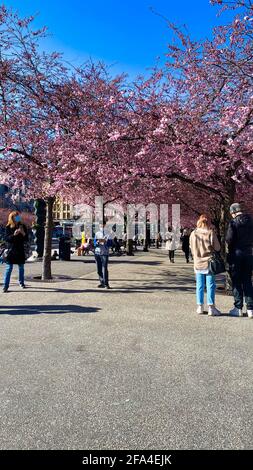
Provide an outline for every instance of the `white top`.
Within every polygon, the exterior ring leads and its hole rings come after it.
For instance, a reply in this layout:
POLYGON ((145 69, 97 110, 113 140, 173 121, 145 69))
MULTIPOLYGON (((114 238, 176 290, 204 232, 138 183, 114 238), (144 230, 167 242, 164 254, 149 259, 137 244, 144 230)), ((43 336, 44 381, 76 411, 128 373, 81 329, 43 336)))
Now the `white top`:
POLYGON ((195 273, 198 274, 209 274, 209 269, 205 269, 201 270, 194 269, 195 273))
POLYGON ((95 236, 97 241, 97 245, 95 247, 95 254, 105 255, 109 255, 109 248, 107 244, 107 241, 112 239, 112 237, 110 233, 101 229, 100 231, 96 232, 96 234, 95 236), (98 241, 99 239, 103 240, 104 238, 105 242, 99 243, 98 241))
POLYGON ((165 249, 167 250, 174 251, 176 250, 175 235, 173 232, 167 232, 165 235, 166 244, 165 245, 165 249))

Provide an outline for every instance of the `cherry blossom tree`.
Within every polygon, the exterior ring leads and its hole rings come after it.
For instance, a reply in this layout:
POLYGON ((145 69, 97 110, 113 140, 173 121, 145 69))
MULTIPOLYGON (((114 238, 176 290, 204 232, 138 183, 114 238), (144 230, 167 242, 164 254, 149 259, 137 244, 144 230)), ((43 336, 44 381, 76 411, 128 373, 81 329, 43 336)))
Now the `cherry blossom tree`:
POLYGON ((58 104, 57 97, 61 92, 61 88, 67 79, 66 69, 61 63, 59 53, 48 54, 39 52, 39 40, 45 36, 45 29, 37 30, 32 29, 33 17, 20 19, 16 13, 1 6, 0 11, 0 102, 1 106, 0 127, 0 148, 1 158, 0 162, 1 180, 15 188, 25 187, 25 194, 27 198, 44 197, 47 204, 47 215, 45 245, 42 273, 42 279, 51 279, 51 256, 52 212, 53 204, 56 193, 54 186, 59 169, 56 138, 58 121, 64 111, 58 104))
POLYGON ((157 70, 147 79, 139 78, 130 84, 126 84, 125 76, 112 77, 102 64, 87 64, 77 69, 66 69, 60 55, 40 53, 39 42, 46 34, 45 30, 32 31, 32 17, 24 20, 2 6, 0 10, 0 102, 1 106, 0 127, 0 169, 3 182, 11 181, 14 186, 25 185, 27 198, 44 198, 47 203, 47 221, 42 279, 51 278, 51 264, 52 209, 55 197, 60 196, 73 202, 94 203, 94 196, 103 195, 105 203, 119 201, 123 203, 148 202, 164 203, 180 201, 184 218, 189 213, 192 220, 201 212, 210 212, 222 237, 228 218, 228 206, 237 198, 246 201, 252 194, 253 168, 252 163, 253 87, 252 80, 252 19, 250 15, 252 5, 250 1, 226 2, 212 0, 226 7, 243 6, 243 13, 236 16, 230 24, 215 29, 212 39, 199 42, 193 41, 187 33, 170 24, 177 38, 168 47, 166 68, 157 70))
POLYGON ((120 197, 118 174, 122 176, 118 164, 124 160, 115 154, 113 145, 115 121, 119 121, 124 99, 121 87, 123 77, 111 79, 102 65, 86 64, 78 70, 67 70, 62 64, 60 55, 56 53, 50 54, 40 53, 39 42, 45 35, 45 30, 32 31, 32 18, 21 20, 16 14, 2 6, 0 12, 0 41, 1 45, 0 68, 0 98, 1 102, 0 141, 0 150, 2 157, 0 162, 1 178, 6 184, 11 183, 14 188, 24 185, 27 198, 45 198, 47 205, 47 216, 42 273, 42 279, 51 279, 51 244, 53 221, 52 216, 53 204, 56 196, 79 201, 83 197, 89 200, 95 196, 103 193, 107 202, 120 197))
MULTIPOLYGON (((214 30, 213 39, 195 43, 188 35, 171 24, 177 38, 174 44, 168 46, 168 61, 164 71, 156 71, 150 79, 136 83, 136 94, 133 115, 127 130, 121 130, 117 139, 136 140, 136 152, 132 161, 131 173, 150 184, 150 181, 157 180, 159 186, 163 185, 165 180, 170 187, 177 182, 182 184, 187 195, 193 191, 202 192, 203 197, 210 203, 210 195, 215 208, 220 207, 220 231, 223 236, 228 218, 229 207, 237 196, 243 196, 242 186, 249 186, 253 175, 252 156, 253 93, 252 86, 252 40, 250 39, 248 26, 238 26, 240 20, 236 18, 231 24, 214 30)), ((244 24, 250 20, 246 18, 244 24)))

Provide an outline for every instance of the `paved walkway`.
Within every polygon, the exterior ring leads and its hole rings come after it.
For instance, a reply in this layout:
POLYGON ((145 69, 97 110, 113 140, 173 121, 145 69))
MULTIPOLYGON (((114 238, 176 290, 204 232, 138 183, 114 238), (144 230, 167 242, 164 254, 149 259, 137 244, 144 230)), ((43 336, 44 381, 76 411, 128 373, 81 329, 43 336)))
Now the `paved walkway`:
POLYGON ((94 263, 86 262, 83 278, 76 266, 79 261, 57 265, 70 279, 49 283, 29 282, 30 289, 22 292, 13 283, 10 294, 1 294, 0 323, 1 340, 0 347, 1 360, 0 365, 1 384, 0 391, 0 449, 238 449, 253 449, 252 438, 252 378, 253 374, 252 351, 253 320, 229 318, 226 314, 232 303, 232 298, 219 294, 216 303, 225 315, 218 318, 196 315, 195 310, 194 281, 191 265, 186 265, 182 256, 178 256, 174 265, 169 264, 165 253, 155 251, 141 256, 114 258, 110 268, 111 291, 98 290, 94 263))

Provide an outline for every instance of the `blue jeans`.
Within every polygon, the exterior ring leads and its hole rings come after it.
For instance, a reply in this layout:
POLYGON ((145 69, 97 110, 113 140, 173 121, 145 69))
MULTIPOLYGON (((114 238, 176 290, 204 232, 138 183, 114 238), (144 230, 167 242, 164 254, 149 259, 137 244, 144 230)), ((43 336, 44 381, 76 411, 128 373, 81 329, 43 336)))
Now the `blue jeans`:
POLYGON ((215 291, 216 289, 215 276, 211 274, 204 274, 196 273, 196 289, 197 305, 203 305, 204 303, 204 294, 205 286, 206 284, 207 296, 207 305, 214 305, 215 303, 215 291))
MULTIPOLYGON (((13 264, 7 263, 6 264, 6 269, 4 275, 4 289, 8 289, 9 287, 11 275, 13 268, 13 264)), ((24 285, 24 264, 20 264, 19 267, 19 283, 20 285, 24 285)))
POLYGON ((97 254, 96 256, 95 254, 95 258, 97 266, 97 272, 99 277, 100 283, 106 286, 108 286, 109 281, 108 276, 108 262, 109 256, 105 255, 101 255, 97 254))

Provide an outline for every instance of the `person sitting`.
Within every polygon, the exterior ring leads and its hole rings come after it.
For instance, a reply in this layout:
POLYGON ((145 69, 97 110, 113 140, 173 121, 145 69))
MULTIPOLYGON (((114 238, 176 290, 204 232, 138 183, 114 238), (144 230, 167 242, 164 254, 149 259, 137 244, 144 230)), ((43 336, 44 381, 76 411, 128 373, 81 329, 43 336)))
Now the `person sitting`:
POLYGON ((58 256, 57 250, 54 250, 52 257, 51 255, 51 260, 55 260, 59 259, 59 254, 58 256))
POLYGON ((121 255, 122 254, 121 249, 120 243, 119 242, 117 236, 115 236, 113 240, 113 245, 112 249, 113 249, 115 254, 121 255))

